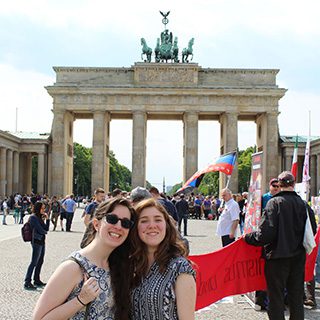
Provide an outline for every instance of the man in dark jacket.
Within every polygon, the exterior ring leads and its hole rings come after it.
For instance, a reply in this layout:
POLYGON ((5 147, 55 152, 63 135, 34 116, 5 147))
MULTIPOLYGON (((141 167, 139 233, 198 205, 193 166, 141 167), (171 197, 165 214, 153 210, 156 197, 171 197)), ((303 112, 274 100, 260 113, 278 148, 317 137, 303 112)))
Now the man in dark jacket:
POLYGON ((184 194, 180 194, 180 200, 178 200, 175 204, 176 210, 177 208, 178 220, 178 227, 180 234, 181 232, 181 227, 182 221, 183 219, 184 227, 184 236, 187 236, 187 223, 189 212, 189 207, 188 203, 184 198, 184 194))
MULTIPOLYGON (((248 243, 257 246, 264 246, 266 255, 265 274, 269 297, 269 306, 268 315, 270 320, 284 320, 284 290, 287 289, 289 301, 290 319, 303 320, 304 316, 303 298, 304 292, 304 272, 306 253, 303 244, 303 239, 307 214, 307 205, 294 190, 295 179, 291 172, 285 171, 278 176, 279 183, 281 191, 269 200, 263 213, 260 226, 260 230, 246 235, 244 239, 248 243)), ((315 218, 309 210, 309 215, 312 226, 316 228, 315 218)))

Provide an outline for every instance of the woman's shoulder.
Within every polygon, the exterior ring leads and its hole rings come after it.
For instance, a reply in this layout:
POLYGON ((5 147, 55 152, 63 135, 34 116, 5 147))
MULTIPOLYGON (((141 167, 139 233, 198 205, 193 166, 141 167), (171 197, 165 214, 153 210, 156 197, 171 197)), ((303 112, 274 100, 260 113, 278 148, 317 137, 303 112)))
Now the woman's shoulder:
POLYGON ((184 257, 182 256, 177 256, 179 257, 174 257, 170 260, 169 264, 169 268, 173 270, 179 274, 182 273, 186 273, 195 274, 195 272, 190 261, 184 257))
POLYGON ((78 264, 78 265, 82 270, 82 272, 89 274, 96 273, 99 268, 93 263, 84 255, 82 253, 80 249, 79 251, 75 251, 70 254, 65 260, 70 260, 78 264))
POLYGON ((83 269, 82 262, 80 258, 81 256, 79 252, 80 251, 77 251, 73 252, 63 260, 59 267, 65 271, 77 274, 78 277, 80 274, 83 275, 83 269))

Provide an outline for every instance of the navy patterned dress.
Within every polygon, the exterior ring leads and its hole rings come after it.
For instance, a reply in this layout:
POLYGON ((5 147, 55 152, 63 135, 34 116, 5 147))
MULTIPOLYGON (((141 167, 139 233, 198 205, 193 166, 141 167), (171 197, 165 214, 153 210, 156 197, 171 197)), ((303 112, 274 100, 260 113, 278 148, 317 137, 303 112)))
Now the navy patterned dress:
POLYGON ((195 273, 189 261, 183 257, 171 258, 164 273, 160 273, 159 268, 156 262, 152 265, 148 274, 143 280, 141 284, 132 291, 132 320, 174 320, 178 319, 177 311, 176 298, 174 290, 175 283, 179 275, 183 273, 190 274, 195 278, 195 273))
MULTIPOLYGON (((83 256, 77 251, 73 253, 68 257, 72 257, 76 259, 90 277, 94 277, 99 285, 101 291, 99 295, 90 305, 89 311, 88 320, 114 320, 114 301, 111 286, 110 272, 104 269, 98 267, 90 262, 87 258, 83 256)), ((72 299, 79 294, 83 285, 83 279, 77 286, 76 286, 67 299, 67 301, 72 299)), ((86 309, 85 307, 69 319, 76 320, 83 320, 85 316, 86 309)))

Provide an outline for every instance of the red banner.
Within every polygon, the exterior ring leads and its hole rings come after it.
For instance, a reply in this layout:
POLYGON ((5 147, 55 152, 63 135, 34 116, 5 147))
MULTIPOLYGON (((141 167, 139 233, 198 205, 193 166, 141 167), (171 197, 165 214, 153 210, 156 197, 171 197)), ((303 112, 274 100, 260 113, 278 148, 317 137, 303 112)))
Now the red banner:
MULTIPOLYGON (((197 271, 197 293, 196 310, 203 308, 225 297, 260 290, 266 290, 266 285, 264 271, 264 260, 261 256, 262 248, 249 245, 242 239, 241 239, 215 252, 207 254, 190 256, 189 259, 195 263, 194 269, 197 271)), ((320 227, 315 237, 317 246, 309 256, 307 256, 305 272, 305 280, 310 281, 313 276, 314 269, 320 237, 320 227)))
POLYGON ((262 290, 266 288, 264 273, 264 260, 261 256, 262 248, 252 246, 247 244, 241 239, 217 251, 207 254, 188 257, 196 264, 194 267, 197 273, 197 293, 196 310, 203 308, 225 297, 257 290, 262 290))

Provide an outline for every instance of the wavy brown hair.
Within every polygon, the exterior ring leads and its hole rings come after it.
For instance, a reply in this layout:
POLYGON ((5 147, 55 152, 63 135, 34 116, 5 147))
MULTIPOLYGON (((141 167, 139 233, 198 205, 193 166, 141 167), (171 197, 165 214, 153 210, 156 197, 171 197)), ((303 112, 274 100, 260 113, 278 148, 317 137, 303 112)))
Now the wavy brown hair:
POLYGON ((132 281, 132 287, 138 286, 143 278, 148 272, 148 265, 147 246, 140 238, 138 234, 138 226, 140 215, 144 209, 153 207, 163 214, 166 224, 166 233, 165 237, 158 247, 155 253, 155 260, 159 267, 160 273, 164 272, 171 258, 181 256, 186 257, 187 253, 186 248, 180 237, 172 219, 164 207, 159 202, 152 198, 141 201, 135 208, 137 216, 137 221, 133 227, 130 234, 130 238, 132 250, 131 259, 134 270, 134 275, 132 281))
MULTIPOLYGON (((114 249, 110 255, 108 260, 111 278, 111 283, 114 295, 115 307, 115 319, 129 319, 130 317, 131 304, 130 291, 130 280, 128 275, 132 274, 132 266, 129 262, 129 254, 131 250, 129 236, 121 245, 114 249)), ((113 212, 117 206, 123 206, 129 209, 131 217, 131 221, 136 222, 136 215, 135 211, 131 205, 130 202, 122 198, 117 198, 115 199, 109 200, 100 204, 95 211, 93 217, 98 220, 102 220, 107 214, 113 212)), ((93 241, 97 232, 93 225, 92 220, 91 220, 85 232, 82 243, 83 248, 93 241)), ((129 234, 133 231, 130 230, 129 234)))

